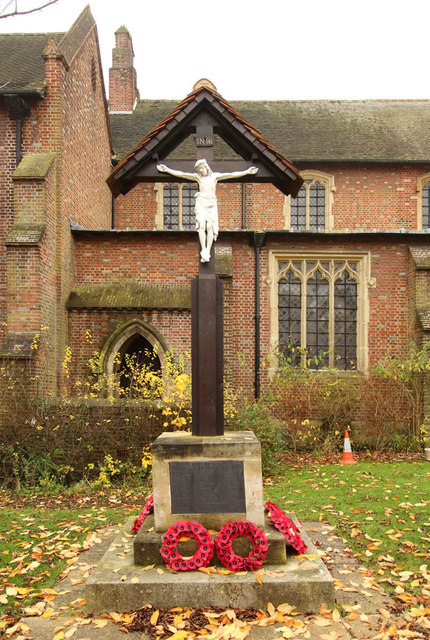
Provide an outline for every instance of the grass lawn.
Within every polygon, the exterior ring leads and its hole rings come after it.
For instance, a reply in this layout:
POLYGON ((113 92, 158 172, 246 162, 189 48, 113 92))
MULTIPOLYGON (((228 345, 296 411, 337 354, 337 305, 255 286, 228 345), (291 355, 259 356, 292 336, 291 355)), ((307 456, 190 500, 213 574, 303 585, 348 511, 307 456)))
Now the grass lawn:
MULTIPOLYGON (((361 563, 368 566, 379 581, 407 604, 428 601, 430 574, 430 464, 424 462, 364 462, 351 466, 310 464, 306 466, 286 465, 278 467, 278 474, 266 480, 265 497, 274 501, 287 512, 294 511, 300 520, 323 520, 335 525, 339 534, 346 539, 361 563)), ((49 598, 49 589, 82 549, 91 544, 97 529, 103 526, 122 522, 132 513, 138 514, 144 503, 145 491, 138 493, 120 489, 108 493, 96 492, 91 494, 71 493, 65 496, 17 495, 0 490, 0 631, 14 622, 29 607, 36 606, 41 598, 49 598)))
POLYGON ((265 490, 266 497, 275 502, 285 511, 293 511, 300 520, 324 520, 335 526, 338 533, 346 540, 360 562, 374 571, 377 578, 389 591, 393 591, 407 602, 415 596, 421 597, 423 588, 430 582, 430 464, 425 461, 415 462, 393 462, 389 463, 361 462, 355 465, 344 465, 334 464, 322 465, 312 464, 301 468, 283 467, 279 475, 268 481, 265 490))
POLYGON ((49 590, 80 552, 93 543, 97 529, 106 525, 121 523, 131 514, 139 511, 145 499, 143 492, 133 493, 125 490, 116 492, 109 493, 95 492, 90 495, 77 493, 65 496, 17 495, 0 490, 0 638, 4 629, 21 617, 27 608, 33 606, 41 599, 48 600, 52 595, 49 590))

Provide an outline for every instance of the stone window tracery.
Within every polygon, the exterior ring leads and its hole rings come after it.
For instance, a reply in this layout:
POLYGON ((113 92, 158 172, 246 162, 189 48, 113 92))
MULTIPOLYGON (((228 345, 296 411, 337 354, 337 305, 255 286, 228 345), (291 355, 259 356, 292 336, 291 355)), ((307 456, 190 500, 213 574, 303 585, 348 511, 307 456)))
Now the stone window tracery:
POLYGON ((304 183, 301 188, 296 198, 286 197, 285 204, 285 208, 286 228, 292 231, 332 229, 332 210, 333 194, 335 190, 333 176, 319 171, 304 170, 300 172, 304 179, 304 183))
POLYGON ((271 298, 272 316, 272 346, 294 365, 316 369, 329 367, 344 370, 356 370, 365 371, 367 367, 367 333, 368 315, 367 286, 372 283, 368 273, 369 258, 367 254, 323 255, 310 252, 303 255, 273 253, 271 260, 273 273, 271 298))
POLYGON ((418 205, 417 226, 418 229, 430 229, 430 172, 417 178, 418 205))

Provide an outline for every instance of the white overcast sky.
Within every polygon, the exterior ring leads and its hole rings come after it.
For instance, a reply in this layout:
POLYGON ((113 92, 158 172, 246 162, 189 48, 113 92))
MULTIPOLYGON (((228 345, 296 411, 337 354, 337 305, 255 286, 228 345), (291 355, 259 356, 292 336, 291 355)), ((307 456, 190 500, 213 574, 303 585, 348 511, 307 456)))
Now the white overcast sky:
MULTIPOLYGON (((430 89, 425 79, 430 47, 430 0, 359 0, 181 0, 90 0, 89 4, 97 24, 106 84, 116 29, 124 24, 132 34, 139 90, 142 98, 183 98, 200 77, 208 77, 227 100, 246 99, 299 99, 430 98, 430 89)), ((31 15, 0 20, 0 32, 32 32, 67 31, 89 0, 59 0, 57 4, 31 15)), ((38 0, 19 0, 20 6, 33 5, 38 0)))

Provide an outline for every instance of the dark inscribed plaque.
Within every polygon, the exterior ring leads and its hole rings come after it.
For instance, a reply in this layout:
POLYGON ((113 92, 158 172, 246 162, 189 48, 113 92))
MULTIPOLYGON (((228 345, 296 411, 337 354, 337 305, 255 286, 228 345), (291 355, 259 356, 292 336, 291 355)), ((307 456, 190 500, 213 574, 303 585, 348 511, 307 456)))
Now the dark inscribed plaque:
POLYGON ((171 513, 246 513, 246 507, 243 466, 243 461, 221 461, 189 462, 173 461, 169 462, 170 470, 171 513))

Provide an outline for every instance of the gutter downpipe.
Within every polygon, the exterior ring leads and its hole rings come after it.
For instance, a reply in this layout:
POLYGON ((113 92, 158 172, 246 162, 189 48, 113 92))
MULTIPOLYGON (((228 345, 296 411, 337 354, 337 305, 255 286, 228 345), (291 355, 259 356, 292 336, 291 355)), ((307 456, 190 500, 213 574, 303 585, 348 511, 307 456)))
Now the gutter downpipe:
POLYGON ((254 396, 257 400, 260 396, 260 389, 261 385, 260 374, 260 324, 261 320, 260 307, 260 252, 265 240, 266 232, 254 232, 253 240, 254 242, 255 266, 255 309, 254 320, 255 336, 254 369, 254 396))

